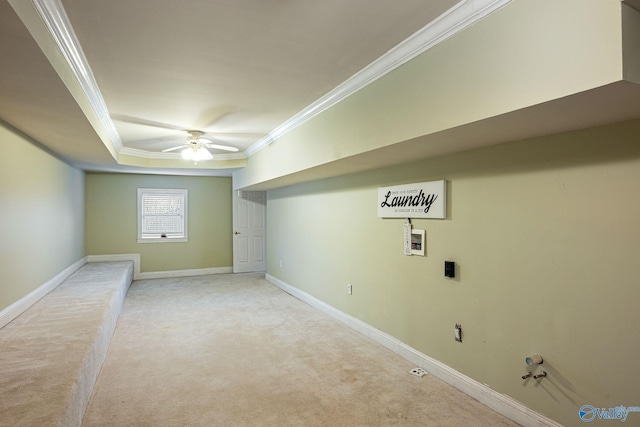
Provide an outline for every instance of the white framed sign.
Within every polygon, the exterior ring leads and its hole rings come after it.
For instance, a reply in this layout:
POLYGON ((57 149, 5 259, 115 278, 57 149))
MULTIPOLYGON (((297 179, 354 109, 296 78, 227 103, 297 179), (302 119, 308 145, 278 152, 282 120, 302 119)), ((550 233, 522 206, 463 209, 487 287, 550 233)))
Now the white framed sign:
POLYGON ((440 181, 435 181, 378 188, 378 217, 383 218, 423 218, 446 219, 446 180, 440 181))

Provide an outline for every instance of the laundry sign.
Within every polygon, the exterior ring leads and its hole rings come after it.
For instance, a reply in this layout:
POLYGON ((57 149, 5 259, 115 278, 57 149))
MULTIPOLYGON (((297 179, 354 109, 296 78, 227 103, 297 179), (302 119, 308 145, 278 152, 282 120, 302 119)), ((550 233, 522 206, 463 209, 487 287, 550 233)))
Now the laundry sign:
POLYGON ((446 181, 442 180, 440 181, 435 181, 402 185, 389 187, 380 187, 378 190, 378 217, 385 218, 427 218, 446 219, 446 181))

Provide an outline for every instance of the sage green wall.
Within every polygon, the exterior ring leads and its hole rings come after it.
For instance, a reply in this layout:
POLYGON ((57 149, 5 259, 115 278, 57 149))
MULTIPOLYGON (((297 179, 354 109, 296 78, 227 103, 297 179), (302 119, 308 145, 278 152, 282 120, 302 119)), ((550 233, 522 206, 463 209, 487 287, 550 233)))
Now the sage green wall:
MULTIPOLYGON (((640 372, 637 368, 640 349, 640 286, 640 200, 638 189, 640 170, 640 120, 490 147, 384 169, 297 185, 268 191, 268 273, 395 337, 418 350, 564 424, 581 425, 577 409, 584 404, 605 407, 636 405, 640 390, 640 372), (449 180, 447 220, 413 220, 414 228, 426 229, 426 257, 403 255, 403 219, 376 218, 377 187, 442 179, 449 180), (520 378, 527 370, 523 359, 537 351, 544 356, 548 379, 524 382, 520 378), (456 261, 457 277, 451 280, 443 276, 444 260, 456 261), (456 322, 463 325, 464 343, 454 341, 453 330, 456 322), (353 284, 353 295, 347 295, 346 283, 353 284)), ((630 414, 640 423, 640 414, 630 414)))
MULTIPOLYGON (((423 143, 417 148, 430 155, 446 151, 447 131, 620 81, 623 75, 621 2, 616 0, 519 0, 509 3, 492 14, 442 42, 363 88, 284 135, 248 159, 247 167, 234 172, 234 188, 241 189, 358 154, 422 137, 423 143)), ((463 144, 453 138, 452 143, 469 147, 479 143, 475 135, 469 135, 463 144)), ((630 27, 638 18, 638 12, 628 14, 630 27)), ((630 40, 625 44, 625 52, 638 47, 630 40)), ((637 30, 628 35, 630 39, 637 34, 637 30)), ((577 118, 572 116, 566 119, 569 123, 577 118)))
POLYGON ((50 280, 62 271, 84 257, 84 173, 59 160, 28 141, 26 137, 0 123, 0 142, 3 151, 0 157, 0 272, 0 311, 11 305, 50 280))
POLYGON ((232 207, 231 178, 223 177, 193 177, 127 174, 86 173, 86 246, 88 255, 139 253, 141 257, 141 272, 149 272, 226 267, 232 267, 232 207), (137 243, 137 190, 139 188, 188 188, 188 233, 189 241, 184 243, 137 243))

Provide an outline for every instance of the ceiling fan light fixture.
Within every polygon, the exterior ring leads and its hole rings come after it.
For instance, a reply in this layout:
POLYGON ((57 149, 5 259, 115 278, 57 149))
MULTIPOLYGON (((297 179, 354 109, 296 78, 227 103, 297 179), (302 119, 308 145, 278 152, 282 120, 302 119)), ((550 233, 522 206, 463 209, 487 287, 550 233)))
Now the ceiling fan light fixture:
POLYGON ((195 153, 194 156, 193 160, 198 161, 209 160, 213 159, 213 155, 205 148, 200 147, 195 153))
POLYGON ((186 160, 191 160, 193 156, 194 151, 193 150, 191 147, 188 147, 181 151, 182 158, 186 160))
POLYGON ((187 160, 200 161, 209 160, 213 159, 213 155, 206 149, 202 147, 196 147, 189 147, 185 149, 181 152, 183 159, 187 160))

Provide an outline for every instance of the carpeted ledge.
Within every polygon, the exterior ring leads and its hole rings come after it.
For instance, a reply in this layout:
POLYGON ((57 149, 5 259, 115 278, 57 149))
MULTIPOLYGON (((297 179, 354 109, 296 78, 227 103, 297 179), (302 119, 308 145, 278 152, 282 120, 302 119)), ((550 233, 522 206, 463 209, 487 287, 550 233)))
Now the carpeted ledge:
POLYGON ((0 426, 81 426, 82 419, 104 359, 133 274, 133 262, 119 262, 87 263, 59 286, 10 323, 0 330, 0 426))

